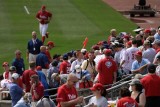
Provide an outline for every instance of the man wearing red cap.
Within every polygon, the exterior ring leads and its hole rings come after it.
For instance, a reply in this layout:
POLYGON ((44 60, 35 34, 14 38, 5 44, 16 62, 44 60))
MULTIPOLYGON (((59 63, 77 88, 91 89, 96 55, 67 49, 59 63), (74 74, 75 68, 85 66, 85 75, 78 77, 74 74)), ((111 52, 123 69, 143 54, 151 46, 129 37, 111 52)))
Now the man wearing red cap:
POLYGON ((111 83, 116 82, 116 80, 117 72, 116 74, 117 69, 117 65, 115 61, 114 61, 112 57, 111 59, 111 51, 110 49, 106 49, 105 51, 104 49, 105 58, 100 60, 98 64, 97 71, 99 72, 99 76, 98 79, 99 83, 103 84, 104 85, 113 84, 111 83))
POLYGON ((54 42, 50 41, 48 41, 46 49, 46 52, 45 52, 47 56, 50 63, 51 63, 53 59, 52 58, 49 51, 54 47, 54 42))
POLYGON ((40 33, 42 36, 42 41, 44 44, 45 38, 46 36, 48 39, 48 34, 47 30, 48 28, 48 24, 50 21, 52 17, 52 14, 50 12, 46 11, 46 6, 43 5, 41 8, 41 10, 37 13, 36 17, 37 19, 40 23, 39 27, 40 31, 40 33))
POLYGON ((149 63, 150 63, 148 59, 146 59, 142 58, 142 52, 141 51, 137 51, 135 54, 135 60, 132 64, 132 67, 131 72, 134 73, 139 73, 143 75, 147 73, 147 69, 146 68, 149 63))

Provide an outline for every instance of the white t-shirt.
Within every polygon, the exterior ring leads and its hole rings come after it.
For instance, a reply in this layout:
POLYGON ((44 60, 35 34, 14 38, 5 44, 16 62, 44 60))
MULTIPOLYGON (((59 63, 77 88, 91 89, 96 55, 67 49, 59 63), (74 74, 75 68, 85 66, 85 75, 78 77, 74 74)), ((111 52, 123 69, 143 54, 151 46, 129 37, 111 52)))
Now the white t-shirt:
POLYGON ((75 66, 77 65, 81 65, 84 60, 81 59, 81 61, 78 61, 78 59, 72 62, 70 70, 71 72, 75 70, 75 66))
POLYGON ((131 70, 132 64, 135 60, 135 55, 134 55, 139 49, 136 47, 131 47, 126 50, 126 51, 128 59, 128 61, 127 65, 129 68, 129 70, 131 70))
POLYGON ((120 63, 122 63, 122 61, 125 61, 123 65, 122 66, 124 71, 127 70, 128 70, 128 72, 130 67, 127 66, 129 62, 128 58, 127 54, 128 55, 126 51, 126 48, 125 48, 121 50, 120 57, 120 63))
POLYGON ((105 55, 103 54, 101 55, 97 55, 94 60, 97 67, 99 60, 100 62, 100 60, 105 58, 105 55))
POLYGON ((98 107, 107 107, 108 106, 108 102, 106 98, 102 96, 101 98, 97 99, 96 96, 92 97, 89 101, 88 105, 84 107, 87 107, 92 104, 96 105, 98 107))

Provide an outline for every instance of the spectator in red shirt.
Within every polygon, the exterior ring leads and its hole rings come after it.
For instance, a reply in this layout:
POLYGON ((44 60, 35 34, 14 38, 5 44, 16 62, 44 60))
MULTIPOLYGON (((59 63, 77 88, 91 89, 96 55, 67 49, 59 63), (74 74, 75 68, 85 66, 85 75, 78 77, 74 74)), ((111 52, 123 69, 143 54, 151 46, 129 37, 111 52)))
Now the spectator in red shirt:
POLYGON ((40 33, 42 36, 42 40, 43 44, 45 40, 45 35, 48 39, 48 35, 49 33, 47 32, 48 26, 48 24, 52 18, 52 14, 50 12, 46 11, 46 6, 43 5, 41 8, 41 9, 36 15, 37 20, 41 23, 39 25, 40 33))
POLYGON ((22 81, 24 85, 24 88, 26 92, 30 92, 31 85, 30 84, 30 77, 35 74, 37 74, 36 70, 36 66, 35 61, 34 63, 33 61, 29 63, 30 69, 24 71, 23 75, 22 76, 22 81))
POLYGON ((122 89, 121 87, 120 94, 121 98, 119 99, 117 103, 117 107, 138 107, 138 105, 136 101, 130 97, 131 95, 131 94, 128 88, 127 87, 123 87, 122 89))
POLYGON ((156 75, 155 71, 156 69, 155 65, 151 64, 149 65, 148 66, 148 73, 145 77, 141 79, 141 82, 145 90, 146 99, 146 103, 145 107, 160 107, 160 77, 156 75))
POLYGON ((70 69, 71 65, 68 61, 68 56, 69 55, 65 54, 63 56, 63 61, 60 65, 60 71, 59 69, 60 73, 61 74, 66 74, 70 73, 70 69))
POLYGON ((105 58, 100 60, 97 66, 98 66, 97 69, 97 70, 99 74, 98 80, 101 84, 106 85, 111 84, 115 82, 116 82, 117 71, 116 73, 117 69, 117 67, 116 63, 113 59, 112 57, 111 59, 111 53, 112 53, 110 49, 106 49, 104 50, 105 58))
POLYGON ((52 58, 49 51, 54 47, 54 43, 51 41, 50 40, 47 44, 46 51, 47 52, 45 52, 47 56, 50 63, 51 63, 53 59, 52 58))
POLYGON ((72 73, 68 75, 67 82, 58 88, 57 98, 58 106, 56 107, 75 107, 76 104, 81 103, 83 102, 83 98, 82 96, 78 97, 78 95, 75 87, 74 87, 78 81, 78 79, 75 74, 72 73))
POLYGON ((31 81, 30 80, 31 88, 30 92, 32 95, 32 99, 34 103, 33 104, 33 105, 36 104, 37 101, 41 99, 44 95, 44 88, 42 84, 39 80, 39 78, 37 74, 35 74, 30 77, 31 81))

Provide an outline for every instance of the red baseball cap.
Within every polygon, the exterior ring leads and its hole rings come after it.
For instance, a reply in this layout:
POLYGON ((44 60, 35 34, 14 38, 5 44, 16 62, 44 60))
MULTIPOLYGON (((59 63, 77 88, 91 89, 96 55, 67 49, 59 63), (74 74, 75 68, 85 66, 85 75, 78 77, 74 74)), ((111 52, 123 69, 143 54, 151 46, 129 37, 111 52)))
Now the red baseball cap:
POLYGON ((96 50, 99 50, 99 46, 97 45, 94 45, 93 44, 92 49, 96 50))
POLYGON ((142 56, 142 52, 141 51, 137 51, 135 54, 135 55, 140 56, 142 56))
POLYGON ((102 84, 101 83, 98 83, 94 84, 92 88, 89 89, 92 91, 99 90, 103 90, 104 88, 102 84))
POLYGON ((8 65, 9 67, 9 63, 7 62, 3 62, 2 66, 7 66, 8 65))
POLYGON ((127 35, 123 36, 123 38, 129 40, 131 38, 127 35))
POLYGON ((126 45, 130 45, 131 46, 132 45, 132 41, 130 41, 126 43, 128 44, 126 45))
POLYGON ((151 30, 150 29, 146 29, 145 28, 144 33, 151 33, 151 30))
POLYGON ((46 6, 44 5, 42 5, 41 9, 46 9, 46 6))
POLYGON ((49 45, 54 46, 54 42, 50 41, 48 41, 47 45, 49 45))
POLYGON ((104 54, 111 54, 113 52, 109 49, 105 49, 104 52, 104 54))
POLYGON ((42 70, 42 67, 41 66, 37 66, 36 69, 38 70, 42 70))

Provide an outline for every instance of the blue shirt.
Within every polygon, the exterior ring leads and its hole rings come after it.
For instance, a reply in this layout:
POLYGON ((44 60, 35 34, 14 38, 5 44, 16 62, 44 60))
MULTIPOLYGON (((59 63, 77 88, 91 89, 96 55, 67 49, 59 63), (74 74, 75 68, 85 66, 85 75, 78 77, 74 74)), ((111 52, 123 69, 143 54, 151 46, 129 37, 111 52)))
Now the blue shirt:
POLYGON ((25 102, 23 99, 24 98, 21 98, 14 107, 31 107, 31 105, 30 104, 25 102))
POLYGON ((50 63, 49 62, 48 58, 45 53, 41 52, 40 52, 37 57, 36 60, 36 66, 40 66, 44 69, 47 69, 46 65, 50 63))
MULTIPOLYGON (((47 82, 45 74, 41 71, 37 71, 39 78, 39 79, 44 87, 44 89, 48 89, 49 87, 48 83, 47 82)), ((49 95, 48 91, 46 91, 45 90, 44 95, 49 95)))
POLYGON ((160 34, 156 33, 154 36, 155 41, 156 39, 160 40, 160 34))
MULTIPOLYGON (((137 70, 138 69, 143 66, 143 65, 148 64, 150 63, 148 59, 146 59, 142 58, 142 61, 139 63, 136 59, 132 64, 131 72, 132 71, 137 70)), ((143 75, 147 73, 147 69, 146 69, 142 72, 138 72, 143 75)))
POLYGON ((25 69, 24 61, 23 58, 17 59, 15 58, 12 62, 12 66, 15 66, 18 74, 21 75, 22 75, 25 69))
POLYGON ((34 54, 39 54, 40 52, 40 48, 43 44, 41 40, 37 39, 36 39, 34 43, 33 40, 30 40, 28 43, 27 48, 29 52, 29 53, 34 54))
POLYGON ((16 105, 17 102, 21 99, 23 92, 22 88, 21 88, 15 83, 10 83, 9 86, 9 90, 12 101, 12 107, 15 105, 16 105))

